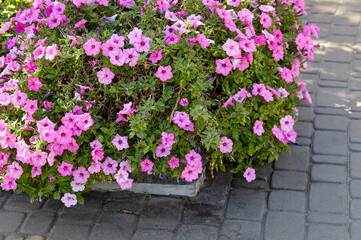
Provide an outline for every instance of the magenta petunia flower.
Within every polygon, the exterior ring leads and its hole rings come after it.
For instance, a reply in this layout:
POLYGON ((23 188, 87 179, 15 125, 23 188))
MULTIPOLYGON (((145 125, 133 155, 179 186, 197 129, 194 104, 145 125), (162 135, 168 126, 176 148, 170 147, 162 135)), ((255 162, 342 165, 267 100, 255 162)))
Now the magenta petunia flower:
POLYGON ((170 160, 169 159, 168 163, 171 169, 173 169, 179 167, 179 159, 173 156, 172 156, 170 160))
POLYGON ((25 65, 24 68, 28 73, 35 72, 37 68, 37 66, 38 65, 34 64, 35 63, 31 61, 25 65))
POLYGON ((272 20, 268 14, 264 13, 262 13, 261 16, 260 22, 264 28, 267 28, 271 26, 272 24, 272 20))
POLYGON ((83 25, 88 21, 84 19, 81 20, 75 24, 74 29, 79 28, 79 27, 83 29, 84 30, 85 30, 85 26, 83 25))
POLYGON ((114 174, 116 173, 118 165, 118 162, 109 157, 107 157, 104 162, 103 162, 101 166, 102 166, 103 171, 105 175, 114 174))
POLYGON ((189 105, 187 104, 189 103, 187 98, 182 98, 180 101, 180 105, 185 106, 189 105))
POLYGON ((29 84, 28 82, 28 88, 35 91, 37 91, 44 85, 39 81, 38 77, 33 77, 35 78, 29 78, 28 80, 29 84))
POLYGON ((161 144, 156 147, 156 156, 159 157, 165 157, 169 155, 170 153, 170 151, 172 147, 171 145, 170 145, 161 144))
POLYGON ((52 104, 50 102, 44 101, 43 104, 44 108, 48 110, 50 110, 52 108, 52 104))
POLYGON ((172 78, 173 76, 172 72, 170 71, 172 71, 172 67, 170 66, 162 67, 164 66, 159 66, 158 70, 155 74, 155 76, 161 80, 162 82, 166 82, 165 81, 172 78))
POLYGON ((220 59, 216 60, 216 73, 222 74, 223 76, 227 76, 229 74, 233 67, 233 64, 231 63, 229 58, 228 57, 224 59, 220 59))
POLYGON ((170 45, 175 44, 179 41, 181 37, 180 38, 177 34, 176 35, 173 31, 168 37, 166 41, 165 42, 165 43, 170 45))
POLYGON ((17 189, 17 186, 16 179, 10 176, 7 175, 6 174, 2 180, 1 186, 3 190, 10 191, 8 190, 13 190, 17 189))
POLYGON ((72 171, 73 165, 65 162, 64 163, 63 161, 61 166, 57 168, 58 172, 64 177, 70 175, 72 175, 72 171))
POLYGON ((157 50, 152 53, 148 59, 148 60, 152 61, 153 64, 157 63, 158 61, 162 59, 162 49, 158 50, 157 50))
POLYGON ((221 144, 219 146, 221 152, 223 153, 232 152, 233 143, 232 140, 227 138, 228 137, 223 136, 221 139, 221 144))
POLYGON ((32 170, 31 171, 32 178, 37 177, 35 176, 41 175, 42 171, 41 167, 39 166, 33 166, 32 170))
POLYGON ((251 168, 247 168, 243 175, 244 179, 245 177, 247 181, 250 182, 256 179, 255 170, 256 169, 251 168))
POLYGON ((140 53, 141 52, 146 52, 150 51, 151 47, 149 43, 153 40, 152 39, 144 36, 139 36, 141 37, 136 38, 134 43, 133 44, 136 51, 140 53))
POLYGON ((62 196, 61 200, 67 208, 68 207, 78 204, 77 203, 77 198, 75 194, 65 193, 63 197, 62 196))
POLYGON ((260 136, 264 133, 263 122, 263 121, 256 120, 255 124, 253 128, 254 133, 260 136))
POLYGON ((86 54, 89 56, 96 55, 98 55, 100 51, 101 43, 97 41, 93 38, 92 38, 88 40, 83 46, 84 49, 86 54))
POLYGON ((117 151, 121 151, 121 150, 129 148, 128 141, 128 136, 121 136, 117 134, 116 135, 112 141, 112 144, 119 150, 117 151))
POLYGON ((79 167, 75 170, 74 170, 72 174, 74 178, 74 182, 75 181, 79 183, 84 183, 84 185, 87 181, 90 175, 88 171, 83 167, 79 167))
POLYGON ((109 68, 106 67, 104 68, 100 71, 97 74, 99 82, 105 84, 110 84, 115 75, 114 74, 109 68))
POLYGON ((147 158, 145 160, 140 163, 143 172, 148 172, 148 174, 150 174, 152 170, 154 163, 147 158))

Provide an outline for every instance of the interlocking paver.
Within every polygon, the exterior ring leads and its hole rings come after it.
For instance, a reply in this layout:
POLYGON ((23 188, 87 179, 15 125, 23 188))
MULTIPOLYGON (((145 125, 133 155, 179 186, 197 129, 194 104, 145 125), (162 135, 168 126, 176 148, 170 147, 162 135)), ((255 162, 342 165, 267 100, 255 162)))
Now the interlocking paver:
POLYGON ((343 116, 322 115, 321 115, 319 115, 315 117, 314 125, 315 129, 326 130, 330 130, 347 131, 347 117, 343 116))
POLYGON ((347 91, 346 89, 332 88, 321 88, 318 93, 317 96, 317 106, 328 107, 342 108, 346 107, 347 103, 347 91))
POLYGON ((132 238, 132 240, 166 240, 173 239, 174 234, 172 231, 168 230, 164 230, 146 229, 137 229, 132 238))
POLYGON ((294 128, 294 129, 297 133, 297 136, 306 137, 310 138, 312 136, 313 128, 312 123, 304 122, 298 122, 300 123, 295 123, 294 128))
POLYGON ((218 228, 216 227, 200 225, 181 225, 178 230, 175 237, 175 240, 182 240, 195 239, 199 239, 216 240, 218 235, 218 228))
POLYGON ((278 212, 268 211, 266 218, 265 227, 265 235, 267 240, 303 240, 304 238, 305 218, 304 214, 300 213, 282 212, 278 212))
POLYGON ((305 190, 307 186, 308 180, 307 174, 302 172, 290 171, 276 171, 273 173, 271 185, 273 189, 279 189, 300 190, 305 190))
POLYGON ((305 146, 298 146, 292 145, 294 146, 290 146, 291 153, 286 152, 286 153, 281 154, 279 158, 275 163, 275 169, 292 170, 307 171, 309 166, 310 148, 305 146))
POLYGON ((350 120, 350 141, 352 142, 361 143, 361 120, 350 120))
POLYGON ((361 178, 361 153, 351 153, 350 156, 350 174, 351 178, 361 178))
POLYGON ((314 135, 313 146, 313 152, 317 154, 339 155, 346 155, 347 153, 347 134, 342 132, 324 131, 315 131, 314 135))
POLYGON ((350 228, 350 234, 351 240, 358 240, 360 238, 361 234, 361 221, 359 222, 352 222, 350 228))
POLYGON ((300 212, 304 212, 306 208, 306 196, 304 192, 293 191, 279 190, 274 190, 270 192, 268 199, 268 208, 272 210, 294 211, 300 212))
MULTIPOLYGON (((47 240, 67 240, 71 239, 84 240, 82 239, 87 240, 90 232, 91 228, 90 226, 74 225, 55 225, 55 227, 51 230, 50 235, 47 240)), ((106 238, 101 238, 104 239, 106 238)))
POLYGON ((327 62, 326 64, 325 62, 320 70, 320 77, 321 79, 325 79, 339 81, 347 81, 349 77, 348 77, 350 70, 350 65, 349 63, 327 62))
POLYGON ((352 49, 351 47, 343 46, 338 45, 340 46, 336 46, 328 47, 326 49, 326 53, 324 59, 324 60, 328 61, 341 62, 350 62, 353 56, 352 49))
POLYGON ((332 239, 343 240, 347 240, 347 228, 344 226, 327 225, 321 224, 314 224, 308 227, 308 240, 332 239))
POLYGON ((24 233, 37 234, 46 234, 49 230, 51 228, 56 216, 54 213, 37 211, 38 212, 33 212, 28 218, 24 224, 22 230, 24 233))
POLYGON ((84 205, 79 205, 79 204, 73 207, 69 208, 64 208, 59 217, 57 220, 57 224, 73 224, 78 225, 89 224, 87 225, 93 224, 98 213, 98 212, 101 208, 102 204, 102 200, 100 199, 88 199, 86 200, 84 205))
POLYGON ((355 179, 350 181, 350 196, 353 198, 361 198, 361 180, 357 179, 355 179))
POLYGON ((12 232, 16 231, 19 226, 20 226, 22 222, 25 217, 25 213, 6 211, 0 211, 0 233, 11 232, 12 232))
POLYGON ((359 199, 353 199, 355 200, 351 200, 350 207, 350 215, 352 219, 361 219, 361 200, 359 199))
POLYGON ((43 202, 37 201, 36 200, 33 204, 31 203, 30 202, 30 196, 24 194, 16 195, 18 194, 13 194, 8 200, 5 204, 4 207, 5 210, 9 210, 22 211, 39 209, 43 204, 43 202))
POLYGON ((206 203, 189 203, 184 206, 184 211, 183 222, 187 224, 206 224, 218 226, 221 222, 223 218, 224 208, 220 206, 208 204, 206 203))
POLYGON ((311 184, 310 190, 309 203, 309 210, 319 212, 336 213, 344 213, 346 209, 347 201, 347 184, 329 183, 322 183, 316 182, 311 184))
POLYGON ((312 162, 318 163, 322 163, 339 164, 343 165, 347 164, 348 160, 346 156, 341 156, 323 155, 313 155, 312 158, 312 162))
POLYGON ((297 107, 298 111, 298 117, 299 121, 312 121, 314 118, 315 117, 314 110, 312 107, 297 107))
POLYGON ((337 225, 346 225, 348 221, 348 213, 346 216, 345 213, 340 214, 330 213, 312 212, 307 215, 307 221, 310 223, 319 223, 337 225))
POLYGON ((17 234, 12 234, 8 236, 4 239, 7 240, 22 240, 26 239, 22 236, 17 234))
POLYGON ((233 240, 237 239, 248 240, 260 240, 261 238, 261 223, 251 221, 241 220, 232 220, 226 219, 222 225, 220 232, 219 239, 224 240, 233 240))
POLYGON ((345 183, 347 178, 347 170, 345 166, 338 165, 322 164, 313 164, 311 170, 311 180, 314 181, 332 182, 341 183, 345 183))
POLYGON ((266 200, 266 194, 261 188, 260 190, 254 189, 239 188, 237 189, 232 189, 230 195, 229 200, 226 212, 226 218, 242 219, 249 220, 256 220, 260 221, 262 218, 265 210, 266 200))

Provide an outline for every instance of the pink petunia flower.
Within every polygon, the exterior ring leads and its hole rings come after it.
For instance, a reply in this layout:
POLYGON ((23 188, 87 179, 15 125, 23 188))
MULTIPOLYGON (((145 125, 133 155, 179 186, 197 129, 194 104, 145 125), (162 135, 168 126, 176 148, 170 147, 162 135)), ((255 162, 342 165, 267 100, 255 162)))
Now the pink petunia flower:
POLYGON ((133 44, 135 48, 136 51, 140 53, 141 52, 146 52, 150 51, 151 47, 149 43, 153 40, 152 39, 144 36, 140 36, 139 38, 135 39, 135 42, 133 44))
POLYGON ((291 117, 293 116, 288 115, 280 119, 280 122, 282 131, 288 132, 294 129, 293 128, 295 122, 293 118, 291 117))
POLYGON ((97 147, 95 148, 91 151, 91 153, 93 161, 98 161, 103 160, 104 157, 104 153, 102 149, 97 147))
POLYGON ((134 67, 136 65, 138 58, 140 55, 136 50, 135 48, 129 48, 131 49, 126 49, 123 51, 124 57, 124 61, 125 63, 129 63, 129 66, 133 66, 134 67))
POLYGON ((116 135, 112 141, 112 144, 119 150, 117 151, 121 151, 121 150, 129 148, 128 141, 128 136, 121 136, 117 134, 116 135))
POLYGON ((263 122, 263 121, 256 120, 255 124, 253 128, 254 133, 260 136, 264 133, 263 122))
POLYGON ((114 174, 116 173, 118 165, 118 162, 117 161, 112 159, 109 157, 107 157, 104 162, 103 162, 101 166, 102 166, 103 171, 105 175, 114 174))
POLYGON ((101 43, 97 41, 93 38, 92 38, 88 40, 83 46, 84 49, 86 54, 89 56, 96 55, 98 55, 100 51, 101 43))
POLYGON ((52 108, 52 104, 50 102, 46 101, 44 101, 43 104, 44 108, 48 110, 50 110, 52 108))
POLYGON ((173 169, 179 167, 179 159, 173 156, 172 156, 170 160, 169 159, 168 163, 171 169, 173 169))
POLYGON ((95 140, 91 142, 90 141, 90 146, 93 148, 102 148, 103 147, 102 143, 98 140, 97 139, 95 140))
POLYGON ((148 172, 148 174, 150 174, 152 170, 154 163, 147 158, 145 160, 140 163, 143 172, 148 172))
POLYGON ((39 81, 38 77, 33 77, 35 78, 29 78, 28 80, 29 84, 28 82, 28 88, 35 91, 37 91, 44 85, 39 81))
POLYGON ((38 60, 44 57, 46 52, 46 48, 42 46, 39 46, 38 48, 33 51, 34 59, 34 60, 38 60))
POLYGON ((63 197, 62 196, 61 200, 64 204, 65 206, 69 208, 70 207, 77 204, 77 198, 75 194, 67 193, 65 193, 63 197))
POLYGON ((27 112, 31 115, 36 112, 38 108, 37 104, 37 100, 31 100, 27 99, 26 103, 23 109, 23 110, 27 112))
POLYGON ((15 179, 19 179, 22 175, 23 173, 23 169, 19 164, 18 162, 14 161, 13 163, 7 166, 7 175, 10 176, 15 179))
POLYGON ((172 67, 170 66, 162 67, 164 66, 159 66, 158 70, 155 74, 155 76, 161 80, 163 82, 167 81, 167 80, 172 78, 173 76, 173 75, 171 71, 172 71, 172 67))
POLYGON ((72 174, 74 178, 74 181, 81 183, 86 183, 90 175, 88 171, 83 167, 79 167, 75 170, 74 170, 72 174))
POLYGON ((6 174, 2 180, 1 186, 3 190, 10 191, 8 190, 13 190, 17 189, 17 186, 16 179, 10 176, 7 175, 6 174))
POLYGON ((168 37, 166 41, 164 42, 167 44, 171 45, 175 44, 179 41, 181 37, 176 34, 173 32, 168 36, 168 37))
POLYGON ((45 59, 52 61, 53 61, 55 57, 59 54, 59 52, 57 48, 57 44, 53 44, 52 46, 48 47, 47 46, 46 52, 45 59))
POLYGON ((260 23, 261 23, 264 28, 267 28, 271 26, 272 24, 272 20, 268 14, 263 12, 261 15, 260 23))
POLYGON ((84 30, 85 30, 85 26, 83 25, 88 21, 84 19, 81 20, 75 24, 74 29, 79 28, 79 27, 83 29, 84 30))
POLYGON ((76 192, 83 191, 85 188, 85 184, 79 183, 75 181, 72 181, 70 184, 72 188, 73 191, 76 192))
POLYGON ((32 178, 37 177, 35 176, 41 175, 42 171, 41 167, 39 166, 33 166, 31 172, 32 178))
POLYGON ((182 98, 180 101, 180 105, 185 106, 189 105, 187 104, 189 103, 187 98, 182 98))
POLYGON ((106 84, 110 84, 115 75, 114 74, 109 68, 105 67, 106 68, 102 68, 102 70, 97 73, 98 79, 100 83, 106 84))
POLYGON ((156 156, 160 158, 161 157, 165 157, 169 155, 170 153, 170 151, 172 147, 173 146, 169 145, 161 144, 156 147, 156 156))
POLYGON ((225 52, 226 50, 226 54, 229 56, 237 56, 241 53, 239 43, 234 41, 235 40, 229 39, 228 39, 224 45, 222 47, 225 52))
POLYGON ((216 73, 222 74, 223 76, 227 76, 229 74, 233 67, 233 64, 231 63, 229 58, 228 57, 224 59, 220 59, 216 60, 216 73))
POLYGON ((153 52, 148 59, 148 60, 152 61, 153 64, 157 63, 158 61, 162 59, 162 49, 154 51, 153 52))
POLYGON ((31 61, 25 65, 24 68, 28 73, 35 72, 37 68, 37 66, 38 65, 34 64, 35 63, 31 61))
POLYGON ((57 169, 60 174, 64 177, 70 175, 72 175, 72 171, 73 165, 65 162, 63 161, 61 165, 61 167, 60 165, 57 169))
POLYGON ((223 136, 221 139, 221 144, 219 146, 221 152, 223 153, 232 152, 233 143, 232 140, 227 138, 228 137, 223 136))
POLYGON ((243 175, 244 179, 245 177, 247 181, 250 182, 256 179, 255 170, 256 169, 251 168, 247 168, 243 175))

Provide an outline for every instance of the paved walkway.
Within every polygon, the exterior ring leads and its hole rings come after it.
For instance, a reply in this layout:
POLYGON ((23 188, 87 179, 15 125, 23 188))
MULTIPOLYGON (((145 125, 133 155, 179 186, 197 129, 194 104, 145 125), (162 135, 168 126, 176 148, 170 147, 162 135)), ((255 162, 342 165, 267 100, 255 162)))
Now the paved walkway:
POLYGON ((148 196, 124 192, 103 194, 97 193, 88 194, 84 206, 66 208, 59 202, 50 199, 30 205, 28 196, 0 193, 0 240, 21 239, 77 240, 88 239, 96 240, 137 239, 175 239, 210 240, 214 239, 271 240, 361 240, 361 29, 360 25, 361 11, 361 0, 308 0, 308 20, 321 28, 319 43, 323 46, 316 53, 315 62, 310 65, 306 73, 302 73, 302 77, 311 93, 314 100, 314 105, 305 104, 299 107, 300 122, 297 126, 300 146, 291 146, 292 154, 285 154, 272 166, 257 167, 258 179, 248 185, 240 175, 221 174, 195 198, 148 196))

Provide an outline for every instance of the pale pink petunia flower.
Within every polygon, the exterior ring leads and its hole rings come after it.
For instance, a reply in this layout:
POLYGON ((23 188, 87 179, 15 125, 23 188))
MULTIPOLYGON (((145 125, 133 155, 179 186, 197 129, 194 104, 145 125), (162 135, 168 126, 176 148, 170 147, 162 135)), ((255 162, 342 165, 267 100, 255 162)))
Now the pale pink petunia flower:
POLYGON ((62 196, 61 200, 64 204, 65 206, 69 208, 70 207, 77 204, 77 198, 75 194, 67 193, 65 193, 63 197, 62 196))
POLYGON ((288 115, 280 119, 281 129, 283 131, 288 132, 294 129, 293 128, 295 122, 291 115, 288 115))
POLYGON ((100 83, 105 84, 110 84, 115 75, 109 68, 105 67, 106 68, 102 68, 102 70, 97 73, 97 76, 100 83))
POLYGON ((48 46, 46 50, 45 60, 46 59, 52 61, 53 61, 55 57, 59 54, 59 52, 57 48, 57 44, 53 44, 52 46, 48 46))
POLYGON ((264 133, 263 122, 263 121, 256 120, 255 124, 253 128, 254 133, 258 135, 259 136, 260 136, 264 133))
POLYGON ((117 151, 121 151, 121 150, 129 148, 128 141, 128 136, 121 136, 117 134, 116 135, 112 141, 112 144, 119 150, 117 151))
POLYGON ((172 67, 170 66, 162 67, 164 66, 159 66, 158 70, 155 74, 155 76, 161 80, 163 82, 164 82, 172 78, 173 76, 172 71, 172 67))
POLYGON ((232 152, 233 143, 232 140, 227 138, 228 137, 223 136, 221 139, 221 142, 219 146, 221 152, 223 153, 232 152))
POLYGON ((169 155, 170 153, 170 151, 172 147, 171 145, 159 144, 156 148, 156 156, 160 158, 161 157, 165 157, 169 155))
POLYGON ((95 148, 91 151, 91 153, 93 161, 98 161, 103 160, 104 157, 104 153, 102 149, 97 147, 95 148))
POLYGON ((93 38, 90 38, 83 46, 85 52, 88 56, 97 55, 99 54, 101 46, 101 43, 97 41, 93 38))
POLYGON ((7 166, 7 175, 10 176, 15 179, 19 179, 22 175, 23 173, 23 169, 19 164, 18 162, 14 161, 13 163, 7 166))
POLYGON ((241 52, 239 43, 231 39, 228 39, 224 45, 222 47, 225 52, 226 50, 226 54, 229 56, 236 56, 240 54, 241 52))
POLYGON ((72 175, 72 171, 73 165, 65 162, 62 162, 61 167, 60 165, 57 169, 60 174, 64 177, 70 175, 72 175))
POLYGON ((233 67, 233 64, 231 63, 229 58, 228 57, 224 59, 220 59, 216 60, 216 73, 222 74, 223 76, 227 76, 229 74, 233 67))
POLYGON ((90 175, 88 171, 83 167, 79 167, 75 170, 74 170, 72 174, 74 178, 74 181, 81 183, 86 183, 90 175))
POLYGON ((32 178, 37 177, 35 176, 41 175, 42 171, 41 167, 39 166, 33 166, 31 172, 32 178))
POLYGON ((104 162, 103 162, 101 166, 102 166, 103 171, 105 175, 114 174, 116 173, 118 165, 118 162, 109 157, 107 157, 104 162))
POLYGON ((173 32, 168 36, 168 37, 165 42, 167 44, 168 44, 172 45, 177 43, 177 42, 182 38, 173 32))
POLYGON ((102 143, 98 140, 97 139, 95 140, 91 142, 90 141, 90 146, 93 148, 102 148, 103 147, 102 143))
POLYGON ((251 168, 247 168, 243 175, 244 179, 245 177, 247 181, 250 182, 256 179, 255 169, 251 168))
POLYGON ((83 191, 85 188, 85 184, 74 181, 73 180, 70 184, 71 186, 73 191, 76 192, 83 191))

